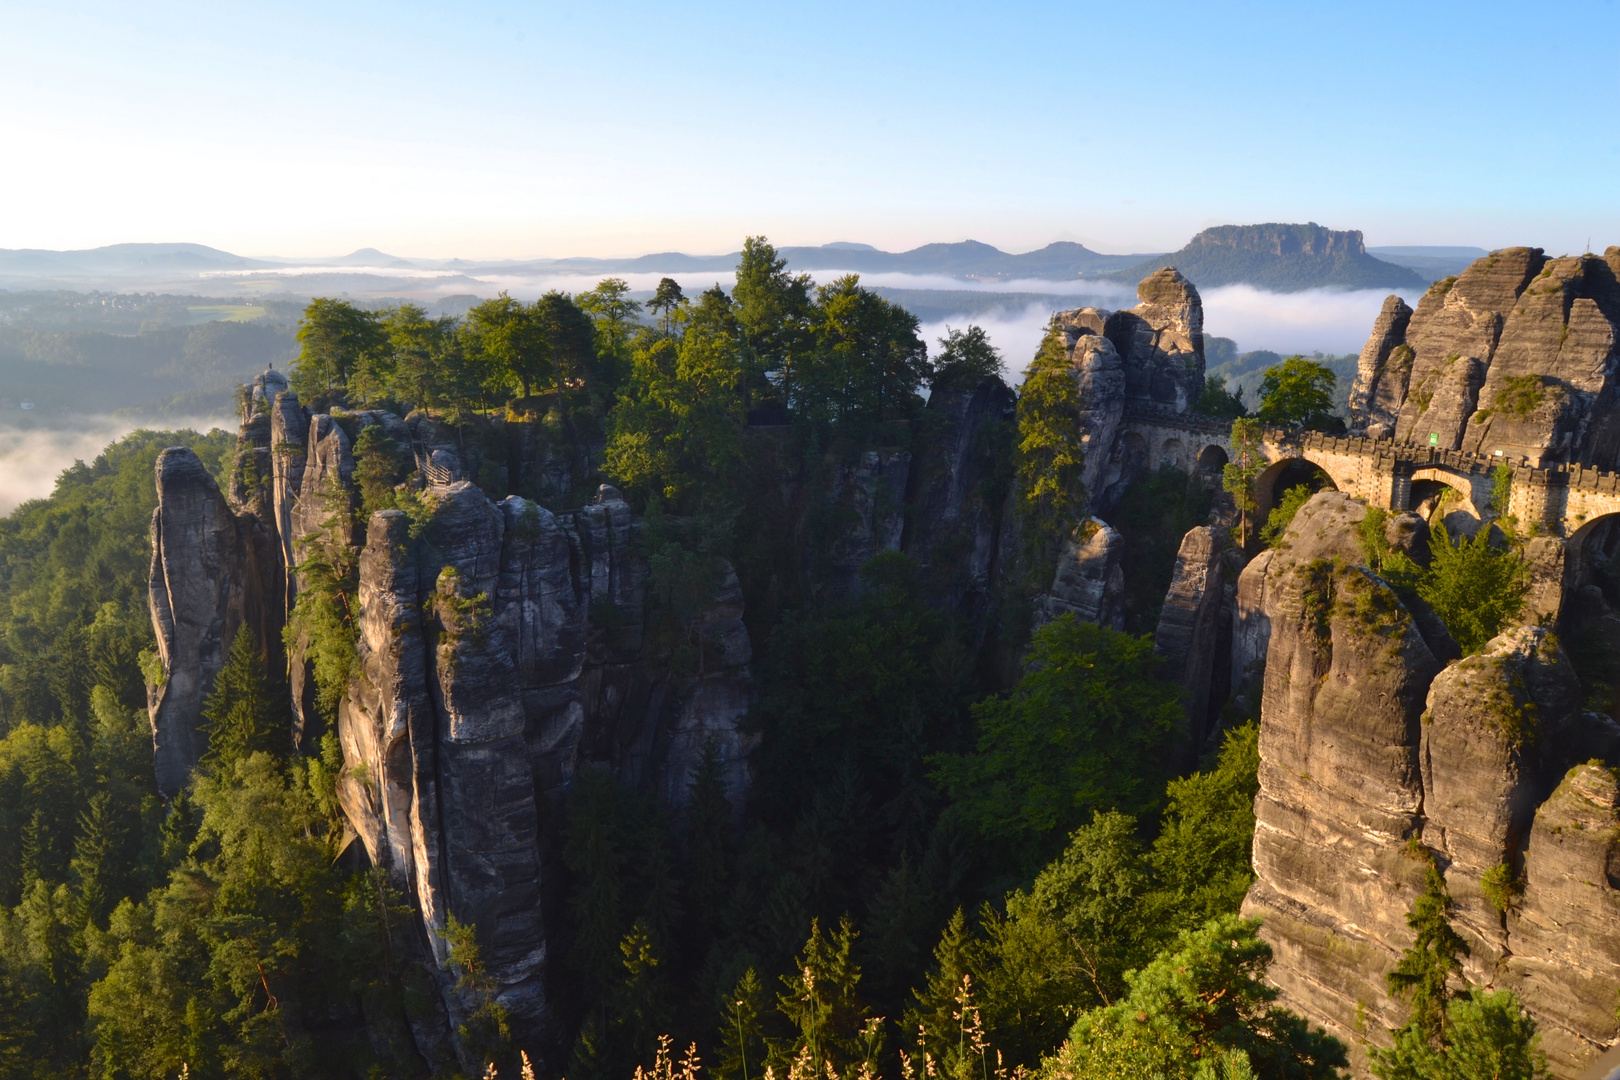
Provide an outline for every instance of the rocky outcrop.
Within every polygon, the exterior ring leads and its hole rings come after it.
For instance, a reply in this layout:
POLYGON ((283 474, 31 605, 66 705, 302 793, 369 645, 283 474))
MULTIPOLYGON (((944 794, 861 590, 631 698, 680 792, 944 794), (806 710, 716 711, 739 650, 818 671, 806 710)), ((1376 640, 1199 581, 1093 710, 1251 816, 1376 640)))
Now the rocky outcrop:
POLYGON ((1355 426, 1374 438, 1393 436, 1396 440, 1532 462, 1578 462, 1610 470, 1620 463, 1620 288, 1614 258, 1590 256, 1548 259, 1539 248, 1507 248, 1476 261, 1461 275, 1433 284, 1409 315, 1398 298, 1389 297, 1364 350, 1350 401, 1355 426))
MULTIPOLYGON (((438 971, 438 1004, 411 1015, 419 1049, 441 1064, 463 1005, 445 968, 447 919, 473 925, 498 997, 520 1030, 536 1031, 549 1014, 543 984, 550 943, 542 918, 545 804, 560 796, 579 767, 600 766, 680 807, 698 763, 713 754, 735 807, 746 801, 752 737, 740 728, 755 696, 741 586, 730 564, 715 561, 713 601, 680 623, 660 609, 656 633, 648 628, 647 564, 638 546, 639 523, 620 493, 605 485, 587 505, 560 515, 516 494, 496 503, 467 473, 510 486, 507 461, 521 478, 539 441, 490 423, 453 434, 419 413, 403 419, 387 412, 310 413, 268 373, 250 392, 227 500, 191 451, 169 450, 159 462, 150 597, 164 675, 150 693, 163 790, 177 790, 202 752, 199 712, 238 625, 264 626, 271 650, 308 577, 296 568, 308 558, 357 563, 355 673, 335 712, 344 763, 339 800, 370 860, 412 899, 423 928, 421 961, 438 971), (388 509, 359 520, 354 443, 374 424, 416 470, 406 486, 417 518, 388 509)), ((858 513, 847 561, 899 546, 909 457, 893 453, 860 459, 837 483, 838 497, 858 513)), ((289 651, 296 737, 307 746, 323 727, 301 639, 289 651)))
POLYGON ((1613 1046, 1620 1035, 1614 1008, 1620 977, 1620 788, 1614 768, 1595 762, 1573 766, 1551 795, 1537 808, 1524 855, 1522 897, 1508 917, 1511 952, 1500 981, 1514 989, 1538 1022, 1550 1066, 1557 1075, 1576 1076, 1604 1046, 1613 1046))
POLYGON ((1262 702, 1260 790, 1253 860, 1257 876, 1243 910, 1260 918, 1278 959, 1269 972, 1289 1006, 1347 1039, 1358 1028, 1399 1025, 1403 1017, 1383 989, 1383 976, 1409 939, 1404 916, 1423 881, 1423 865, 1406 851, 1421 822, 1420 722, 1425 692, 1439 665, 1397 596, 1360 564, 1355 528, 1365 508, 1338 493, 1322 493, 1301 508, 1265 570, 1264 612, 1270 626, 1262 702))
MULTIPOLYGON (((1606 834, 1595 850, 1563 840, 1566 816, 1584 814, 1612 822, 1615 811, 1554 789, 1571 764, 1593 753, 1620 754, 1620 730, 1606 717, 1580 712, 1580 686, 1554 635, 1541 626, 1509 629, 1476 654, 1442 668, 1443 657, 1456 646, 1363 567, 1355 530, 1365 509, 1338 493, 1322 493, 1302 507, 1278 548, 1253 561, 1240 579, 1233 663, 1251 663, 1266 636, 1253 885, 1245 912, 1260 917, 1277 957, 1269 973, 1288 1005, 1353 1045, 1357 1075, 1365 1075, 1365 1043, 1386 1044, 1387 1031, 1405 1022, 1405 1007, 1388 995, 1384 978, 1412 939, 1405 921, 1431 860, 1441 869, 1453 900, 1453 924, 1470 946, 1463 977, 1475 986, 1514 988, 1539 1022, 1557 1075, 1570 1076, 1617 1035, 1612 1009, 1594 1010, 1589 1002, 1620 993, 1620 902, 1606 870, 1614 837, 1606 834), (1578 918, 1570 913, 1577 896, 1587 904, 1578 918)), ((1419 558, 1418 530, 1401 514, 1387 523, 1388 540, 1419 558)), ((1589 782, 1613 790, 1613 772, 1590 765, 1589 782)))
POLYGON ((839 525, 820 557, 823 564, 819 578, 825 579, 824 594, 830 600, 857 592, 860 567, 879 552, 900 550, 905 524, 905 504, 912 458, 908 450, 865 450, 855 460, 838 466, 832 478, 829 501, 839 525))
POLYGON ((1482 890, 1482 880, 1499 865, 1516 877, 1535 809, 1563 770, 1569 725, 1579 706, 1580 687, 1569 664, 1546 629, 1517 628, 1493 640, 1484 651, 1455 663, 1437 676, 1429 693, 1421 750, 1424 785, 1424 842, 1439 855, 1454 904, 1454 925, 1470 944, 1466 975, 1474 983, 1488 985, 1510 949, 1500 907, 1482 890))
POLYGON ((166 796, 183 789, 193 768, 206 749, 206 735, 200 730, 202 705, 240 627, 256 613, 262 601, 253 581, 254 521, 237 519, 201 460, 188 448, 171 448, 160 454, 155 468, 158 503, 151 522, 152 561, 149 582, 149 605, 162 673, 148 687, 148 705, 153 732, 157 784, 166 796))
POLYGON ((1094 510, 1103 511, 1115 504, 1146 459, 1139 439, 1118 437, 1126 409, 1179 414, 1188 412, 1204 384, 1204 338, 1201 300, 1195 287, 1174 269, 1165 268, 1143 279, 1138 286, 1139 305, 1119 312, 1087 307, 1057 313, 1053 319, 1077 382, 1080 438, 1085 452, 1081 480, 1094 510))
POLYGON ((927 403, 928 427, 919 433, 911 477, 902 547, 914 561, 940 607, 958 612, 973 625, 984 625, 989 609, 1005 500, 1008 485, 1006 448, 1015 437, 1015 395, 999 378, 989 377, 970 387, 936 387, 927 403))
POLYGON ((1182 767, 1193 767, 1209 733, 1211 706, 1211 685, 1221 627, 1219 623, 1225 601, 1225 530, 1212 526, 1200 526, 1189 531, 1183 538, 1154 637, 1154 650, 1165 658, 1164 677, 1181 685, 1184 697, 1185 721, 1178 735, 1177 758, 1182 767))
POLYGON ((1113 629, 1123 627, 1123 536, 1098 518, 1090 518, 1081 524, 1065 543, 1050 590, 1037 599, 1038 620, 1045 622, 1066 614, 1113 629))
POLYGON ((1371 334, 1359 357, 1357 376, 1351 390, 1349 405, 1352 415, 1359 418, 1369 438, 1382 439, 1392 436, 1400 406, 1405 396, 1410 370, 1412 351, 1404 342, 1412 310, 1399 296, 1391 295, 1384 302, 1371 334))

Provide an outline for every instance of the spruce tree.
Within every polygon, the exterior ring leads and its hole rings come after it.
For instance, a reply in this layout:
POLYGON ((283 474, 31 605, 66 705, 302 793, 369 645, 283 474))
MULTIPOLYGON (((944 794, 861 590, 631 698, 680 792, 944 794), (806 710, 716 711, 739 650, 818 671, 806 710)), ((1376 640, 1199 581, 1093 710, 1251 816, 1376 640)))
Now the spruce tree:
POLYGON ((221 669, 202 710, 209 738, 209 750, 204 760, 215 769, 225 769, 256 752, 285 753, 285 726, 277 723, 279 710, 269 685, 258 640, 244 624, 234 637, 227 662, 221 669))
POLYGON ((1445 1041, 1446 1004, 1450 996, 1448 979, 1461 971, 1460 957, 1469 954, 1468 944, 1452 929, 1448 918, 1451 901, 1443 879, 1432 863, 1427 870, 1426 887, 1406 919, 1417 937, 1387 977, 1387 986, 1393 996, 1408 1002, 1410 1010, 1407 1028, 1417 1032, 1431 1044, 1445 1041))

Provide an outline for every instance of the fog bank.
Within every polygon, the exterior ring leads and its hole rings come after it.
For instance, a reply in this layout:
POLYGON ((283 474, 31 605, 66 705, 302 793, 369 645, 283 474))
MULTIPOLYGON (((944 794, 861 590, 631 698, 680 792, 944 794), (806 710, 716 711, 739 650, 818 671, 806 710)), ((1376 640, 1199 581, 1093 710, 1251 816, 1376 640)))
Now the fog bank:
POLYGON ((217 426, 232 430, 237 422, 229 416, 183 418, 158 422, 142 422, 108 416, 74 417, 73 423, 54 427, 23 428, 0 426, 0 515, 8 515, 21 503, 53 494, 58 477, 76 461, 92 462, 108 445, 141 428, 169 430, 191 429, 205 432, 217 426))

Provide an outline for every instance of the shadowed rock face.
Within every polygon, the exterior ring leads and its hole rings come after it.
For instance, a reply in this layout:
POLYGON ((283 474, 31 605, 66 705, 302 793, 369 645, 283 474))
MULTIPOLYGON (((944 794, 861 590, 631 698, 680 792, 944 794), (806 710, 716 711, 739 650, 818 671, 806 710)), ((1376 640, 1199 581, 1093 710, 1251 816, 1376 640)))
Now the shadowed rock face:
POLYGON ((1385 300, 1370 336, 1359 357, 1357 378, 1352 388, 1349 402, 1351 413, 1363 419, 1370 437, 1387 438, 1392 433, 1410 373, 1411 349, 1404 344, 1412 309, 1398 296, 1392 295, 1385 300))
POLYGON ((1095 308, 1082 308, 1056 313, 1056 324, 1071 352, 1071 361, 1081 382, 1082 408, 1096 415, 1084 431, 1092 436, 1087 445, 1111 446, 1113 434, 1106 429, 1113 402, 1123 396, 1119 404, 1178 413, 1186 412, 1204 385, 1203 313, 1198 290, 1174 268, 1164 268, 1143 279, 1138 286, 1138 306, 1114 312, 1095 308), (1091 335, 1105 338, 1112 349, 1084 340, 1091 335))
POLYGON ((1123 596, 1124 578, 1122 564, 1124 539, 1115 529, 1099 519, 1091 518, 1086 520, 1065 543, 1050 590, 1037 600, 1037 610, 1042 621, 1048 621, 1064 614, 1073 614, 1076 619, 1118 630, 1123 626, 1123 596))
POLYGON ((1194 766, 1206 739, 1212 677, 1225 589, 1225 531, 1215 526, 1200 526, 1189 531, 1183 538, 1154 637, 1155 650, 1166 658, 1164 676, 1183 686, 1185 718, 1177 750, 1178 761, 1188 769, 1194 766))
POLYGON ((1512 955, 1507 958, 1501 983, 1513 987, 1538 1021, 1550 1065, 1559 1074, 1572 1077, 1594 1057, 1598 1047, 1613 1043, 1618 1033, 1613 1003, 1620 980, 1620 808, 1620 788, 1614 770, 1597 763, 1571 767, 1551 796, 1537 808, 1524 857, 1524 892, 1519 906, 1507 916, 1512 955))
POLYGON ((1265 569, 1262 597, 1271 632, 1265 667, 1260 740, 1261 766, 1253 860, 1258 879, 1245 904, 1245 913, 1265 918, 1263 932, 1278 954, 1270 974, 1290 1006, 1348 1040, 1359 1014, 1367 1026, 1398 1026, 1400 1009, 1383 992, 1383 976, 1410 938, 1404 916, 1423 881, 1423 865, 1405 852, 1406 840, 1418 830, 1423 799, 1418 754, 1424 694, 1439 665, 1397 596, 1362 567, 1354 529, 1365 508, 1338 493, 1321 493, 1300 510, 1265 569))
MULTIPOLYGON (((560 516, 515 495, 498 504, 460 476, 461 462, 430 422, 378 412, 312 416, 272 379, 252 391, 233 478, 234 508, 190 450, 169 450, 158 463, 151 607, 167 678, 150 694, 163 790, 177 790, 202 752, 199 712, 238 625, 265 623, 272 648, 303 581, 294 569, 313 541, 349 548, 358 562, 356 675, 337 709, 336 728, 346 765, 339 798, 370 859, 414 900, 430 947, 421 959, 440 968, 441 1012, 424 1014, 416 1038, 437 1061, 448 1052, 447 1034, 463 1007, 448 976, 442 930, 450 916, 474 925, 500 1000, 517 1023, 532 1031, 548 1015, 542 982, 549 942, 542 920, 541 800, 557 797, 580 766, 604 767, 680 806, 697 762, 713 747, 734 806, 747 799, 750 737, 738 729, 755 696, 741 588, 729 564, 719 568, 715 601, 698 616, 699 670, 676 672, 643 635, 647 569, 636 542, 640 527, 620 493, 608 486, 580 510, 560 516), (432 514, 416 526, 400 511, 381 511, 357 522, 352 440, 375 423, 439 482, 421 493, 432 514)), ((874 496, 853 542, 896 543, 906 464, 882 459, 876 479, 897 489, 893 508, 874 496)), ((290 650, 296 727, 308 742, 321 729, 301 641, 290 650)))
POLYGON ((158 499, 151 526, 153 558, 149 584, 149 605, 164 675, 162 684, 148 688, 148 703, 154 738, 156 775, 159 789, 169 796, 181 790, 206 747, 206 736, 199 731, 202 704, 251 605, 251 525, 236 518, 202 461, 188 448, 169 448, 160 455, 155 468, 158 499))

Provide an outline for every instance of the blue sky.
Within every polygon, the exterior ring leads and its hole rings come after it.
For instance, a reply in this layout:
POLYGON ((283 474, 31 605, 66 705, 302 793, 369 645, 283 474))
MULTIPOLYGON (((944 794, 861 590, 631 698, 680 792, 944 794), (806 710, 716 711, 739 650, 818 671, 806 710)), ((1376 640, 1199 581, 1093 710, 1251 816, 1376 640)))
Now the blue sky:
POLYGON ((807 4, 146 4, 0 3, 0 247, 82 247, 122 241, 194 240, 249 254, 327 255, 369 245, 404 255, 484 257, 734 250, 747 232, 794 244, 856 239, 889 248, 970 237, 1018 251, 1069 238, 1106 251, 1171 249, 1208 224, 1278 220, 1365 229, 1369 244, 1536 244, 1558 253, 1620 242, 1620 8, 1614 0, 1575 0, 1555 7, 1523 4, 841 3, 807 4))

